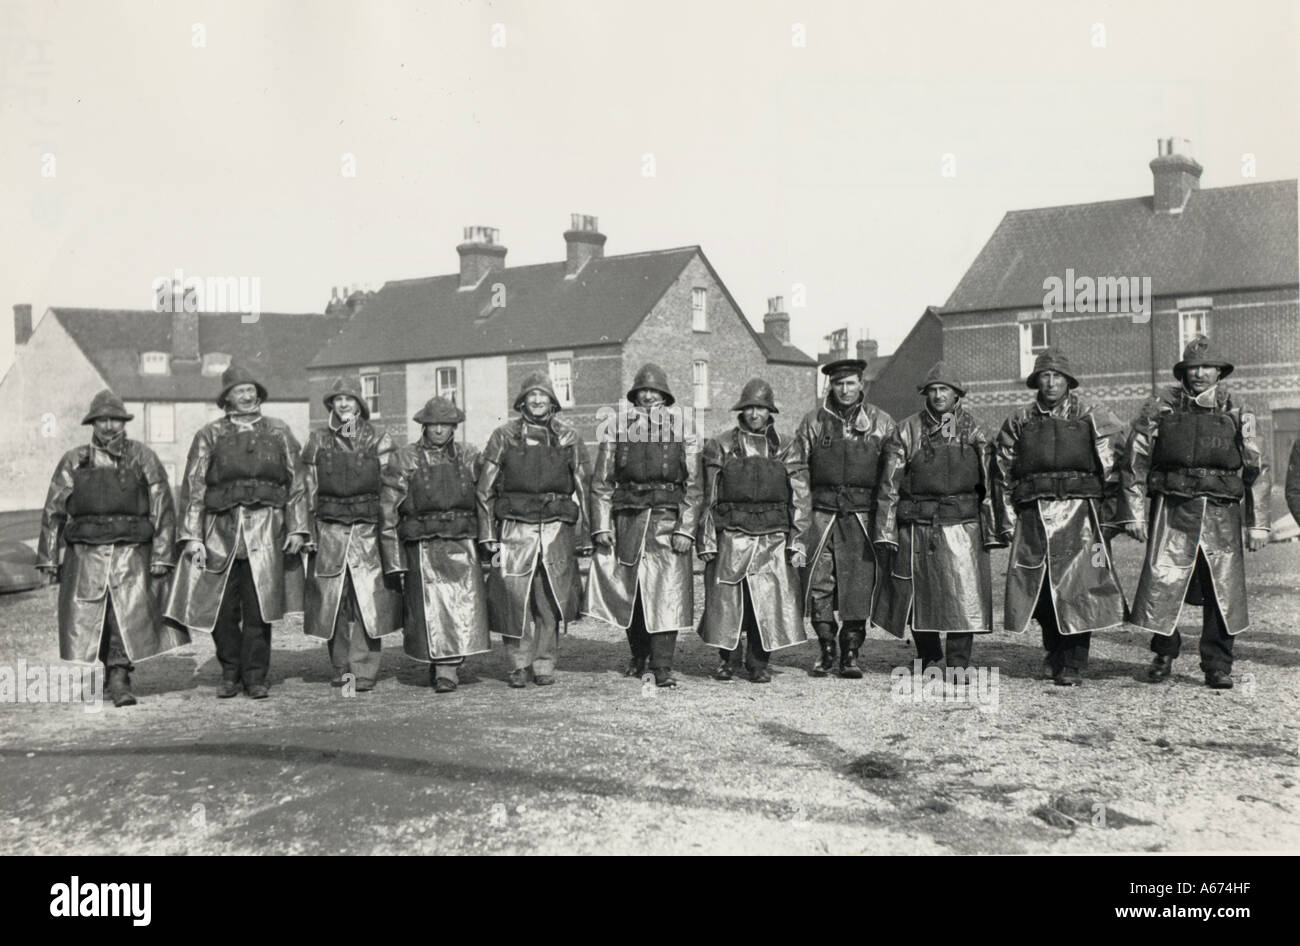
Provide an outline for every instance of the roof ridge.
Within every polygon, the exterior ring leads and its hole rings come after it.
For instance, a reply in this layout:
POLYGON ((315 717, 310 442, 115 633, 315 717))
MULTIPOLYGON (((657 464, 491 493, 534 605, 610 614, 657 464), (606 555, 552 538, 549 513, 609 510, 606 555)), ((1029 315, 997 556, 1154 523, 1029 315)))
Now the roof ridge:
MULTIPOLYGON (((618 260, 626 260, 641 257, 665 255, 689 251, 699 251, 700 247, 697 243, 682 246, 653 250, 646 250, 614 255, 607 255, 592 259, 590 263, 618 260)), ((435 280, 460 277, 458 270, 447 273, 388 280, 380 288, 430 282, 435 280)), ((566 259, 555 260, 502 267, 499 271, 514 272, 530 269, 565 265, 566 259)))
MULTIPOLYGON (((1014 209, 1006 212, 1006 217, 1017 214, 1034 213, 1066 209, 1098 207, 1108 205, 1152 200, 1151 193, 1132 197, 1114 198, 1108 200, 1080 202, 1014 209)), ((1282 185, 1298 185, 1300 179, 1292 178, 1267 181, 1256 181, 1239 184, 1231 184, 1205 188, 1197 188, 1194 193, 1214 193, 1235 190, 1282 185)))

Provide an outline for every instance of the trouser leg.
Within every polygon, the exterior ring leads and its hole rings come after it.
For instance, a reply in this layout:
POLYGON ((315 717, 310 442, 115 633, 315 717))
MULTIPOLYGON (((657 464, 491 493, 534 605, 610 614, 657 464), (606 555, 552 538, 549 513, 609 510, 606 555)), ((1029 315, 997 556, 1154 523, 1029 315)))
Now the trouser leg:
POLYGON ((460 666, 464 661, 463 657, 436 659, 432 664, 432 676, 436 679, 448 680, 453 683, 459 683, 458 672, 460 666))
POLYGON ((1179 656, 1181 648, 1181 635, 1176 627, 1172 635, 1153 635, 1150 644, 1150 648, 1153 653, 1173 659, 1179 656))
POLYGON ((558 644, 559 623, 561 617, 559 609, 550 592, 548 577, 545 573, 544 566, 539 565, 533 579, 531 599, 532 617, 536 629, 532 664, 535 674, 550 675, 554 673, 558 644))
POLYGON ((241 561, 233 560, 230 565, 213 632, 213 639, 217 658, 222 668, 223 681, 238 681, 241 676, 242 635, 241 626, 241 597, 240 588, 242 572, 239 567, 241 561))
POLYGON ((923 669, 936 664, 943 659, 943 649, 939 632, 913 630, 913 637, 916 647, 918 657, 922 662, 923 669))
POLYGON ((245 687, 264 683, 269 669, 271 654, 271 624, 263 620, 250 561, 236 559, 232 568, 232 577, 239 572, 239 583, 238 590, 243 621, 240 649, 240 668, 245 687))
POLYGON ((649 659, 651 652, 651 636, 647 633, 642 596, 638 588, 633 605, 631 623, 626 630, 626 634, 632 656, 639 660, 649 659))
POLYGON ((745 657, 745 665, 751 674, 767 669, 771 653, 764 649, 759 629, 755 610, 747 582, 742 582, 743 609, 742 632, 747 644, 747 653, 745 657))
POLYGON ((130 671, 134 669, 127 655, 120 627, 110 594, 106 601, 106 607, 99 657, 107 670, 120 669, 130 671))
MULTIPOLYGON (((356 676, 358 681, 372 683, 377 679, 382 659, 382 638, 372 638, 366 632, 360 607, 357 600, 350 572, 345 577, 344 596, 340 603, 340 623, 345 626, 349 637, 348 658, 351 670, 356 676)), ((340 627, 336 632, 336 636, 345 628, 340 627)))
POLYGON ((1226 625, 1218 605, 1208 564, 1202 555, 1198 555, 1198 562, 1193 580, 1200 579, 1203 604, 1202 630, 1199 645, 1200 665, 1203 672, 1221 671, 1229 674, 1232 670, 1234 637, 1228 633, 1226 625))
POLYGON ((946 637, 946 666, 965 668, 970 666, 973 648, 974 633, 948 633, 946 637))
POLYGON ((649 651, 649 665, 651 670, 661 673, 671 670, 674 656, 677 637, 677 632, 662 632, 647 635, 649 651))

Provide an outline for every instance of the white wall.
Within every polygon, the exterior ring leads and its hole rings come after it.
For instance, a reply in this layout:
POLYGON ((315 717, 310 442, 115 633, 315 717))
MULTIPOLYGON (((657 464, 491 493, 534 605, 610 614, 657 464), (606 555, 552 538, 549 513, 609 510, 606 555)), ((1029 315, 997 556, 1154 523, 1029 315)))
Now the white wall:
MULTIPOLYGON (((505 421, 504 396, 508 384, 506 356, 489 357, 410 363, 405 365, 406 399, 410 416, 414 416, 428 399, 436 395, 436 372, 441 367, 456 367, 460 381, 460 405, 467 419, 457 432, 458 439, 482 448, 493 430, 505 421)), ((421 426, 408 418, 407 425, 408 440, 413 442, 421 435, 421 426)))

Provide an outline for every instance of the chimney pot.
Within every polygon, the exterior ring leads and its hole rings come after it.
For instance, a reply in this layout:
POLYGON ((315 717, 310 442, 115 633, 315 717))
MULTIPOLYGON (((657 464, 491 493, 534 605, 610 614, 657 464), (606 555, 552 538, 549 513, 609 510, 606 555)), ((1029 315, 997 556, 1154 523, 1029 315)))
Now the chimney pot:
POLYGON ((20 346, 25 344, 30 339, 33 330, 32 319, 32 304, 15 304, 13 308, 14 314, 14 322, 15 344, 20 346))
POLYGON ((171 314, 172 324, 172 364, 196 364, 200 362, 199 313, 187 311, 184 304, 174 307, 171 314))
POLYGON ((607 238, 598 229, 598 220, 597 216, 574 213, 571 216, 571 228, 563 234, 566 244, 566 278, 575 277, 590 260, 603 258, 603 248, 607 238))
POLYGON ((869 365, 875 360, 878 354, 878 341, 870 338, 864 338, 857 341, 856 346, 857 354, 857 358, 865 362, 869 365))
POLYGON ((786 345, 790 343, 789 323, 790 319, 788 314, 784 311, 783 296, 768 297, 768 310, 764 317, 764 333, 786 345))
POLYGON ((1158 213, 1178 214, 1183 211, 1193 191, 1199 189, 1199 181, 1203 168, 1191 155, 1191 143, 1187 139, 1172 137, 1158 140, 1158 156, 1149 163, 1153 176, 1153 208, 1158 213))
POLYGON ((499 244, 499 232, 497 228, 482 226, 466 226, 463 231, 465 241, 456 247, 460 258, 460 288, 466 289, 476 287, 490 271, 503 269, 507 248, 499 244))

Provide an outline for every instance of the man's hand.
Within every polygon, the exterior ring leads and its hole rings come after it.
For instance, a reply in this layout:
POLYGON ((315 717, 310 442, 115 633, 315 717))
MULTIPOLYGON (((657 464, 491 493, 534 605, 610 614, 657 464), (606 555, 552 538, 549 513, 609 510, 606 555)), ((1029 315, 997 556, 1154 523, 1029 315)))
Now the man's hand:
POLYGON ((1146 524, 1142 522, 1131 522, 1124 525, 1124 531, 1128 536, 1136 541, 1145 543, 1148 540, 1148 536, 1146 524))
POLYGON ((385 574, 385 582, 390 590, 401 592, 405 590, 405 572, 397 571, 399 572, 390 572, 385 574))
POLYGON ((189 555, 194 565, 198 568, 202 569, 206 568, 206 548, 204 544, 201 540, 189 540, 186 544, 185 554, 189 555))
POLYGON ((153 563, 150 568, 150 574, 154 577, 162 577, 166 576, 172 566, 162 563, 153 563))
POLYGON ((37 567, 42 574, 47 585, 53 585, 59 583, 59 566, 55 565, 42 565, 37 567))
POLYGON ((286 554, 291 556, 299 554, 303 547, 304 541, 302 535, 294 533, 288 536, 285 541, 283 549, 286 554))
POLYGON ((1001 543, 1006 546, 1010 546, 1014 540, 1014 532, 1003 532, 999 537, 1001 543))
POLYGON ((712 562, 716 557, 717 552, 701 552, 698 557, 706 564, 712 562))
POLYGON ((692 540, 687 536, 676 534, 671 537, 670 542, 673 552, 680 555, 689 553, 693 545, 692 540))
POLYGON ((501 563, 500 542, 496 541, 479 542, 481 560, 489 561, 492 567, 499 567, 501 563))
POLYGON ((885 542, 875 542, 874 547, 877 554, 883 556, 890 556, 897 552, 897 546, 891 543, 885 542))
POLYGON ((1247 547, 1252 552, 1256 552, 1265 548, 1269 540, 1269 534, 1268 530, 1255 528, 1251 528, 1249 531, 1247 547))
POLYGON ((614 544, 614 539, 612 533, 603 531, 592 534, 592 540, 595 546, 603 550, 609 550, 613 548, 614 544))
POLYGON ((790 564, 793 568, 798 569, 804 568, 807 563, 807 558, 805 552, 800 549, 789 550, 789 558, 790 564))

